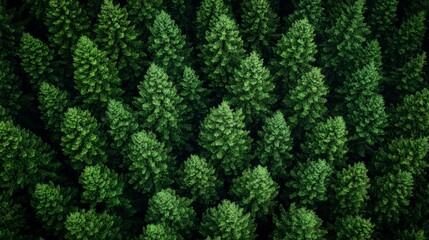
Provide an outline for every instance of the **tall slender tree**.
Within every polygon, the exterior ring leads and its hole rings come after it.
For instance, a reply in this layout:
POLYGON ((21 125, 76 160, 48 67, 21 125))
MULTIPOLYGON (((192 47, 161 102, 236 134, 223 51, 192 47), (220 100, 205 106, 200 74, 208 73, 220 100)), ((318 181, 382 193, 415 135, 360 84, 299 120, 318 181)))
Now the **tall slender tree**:
POLYGON ((20 103, 20 99, 22 95, 21 84, 20 78, 18 78, 13 71, 10 61, 6 60, 5 58, 0 56, 0 104, 4 107, 5 111, 12 116, 16 116, 21 108, 20 103))
POLYGON ((165 9, 164 0, 127 0, 128 3, 126 7, 130 17, 130 22, 135 25, 145 39, 149 34, 149 29, 157 15, 163 10, 165 9), (141 10, 144 9, 144 11, 141 10))
POLYGON ((206 39, 206 32, 213 28, 216 23, 221 15, 227 15, 232 17, 232 11, 229 6, 225 4, 224 0, 203 0, 197 10, 196 15, 195 25, 196 29, 196 36, 200 44, 205 43, 206 39))

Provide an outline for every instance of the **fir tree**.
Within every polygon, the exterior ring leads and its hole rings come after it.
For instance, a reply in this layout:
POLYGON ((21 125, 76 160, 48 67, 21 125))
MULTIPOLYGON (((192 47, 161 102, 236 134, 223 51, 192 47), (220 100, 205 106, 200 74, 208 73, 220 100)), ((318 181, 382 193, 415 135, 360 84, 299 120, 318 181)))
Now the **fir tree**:
POLYGON ((166 4, 167 6, 168 12, 172 15, 174 15, 172 17, 183 32, 187 34, 193 34, 193 22, 195 18, 195 3, 185 0, 168 0, 166 4))
POLYGON ((202 123, 198 141, 200 146, 204 149, 205 155, 210 163, 218 169, 222 169, 223 173, 228 176, 235 176, 249 166, 251 145, 252 140, 249 136, 249 131, 245 130, 245 126, 243 122, 244 118, 240 110, 233 111, 230 107, 228 102, 224 101, 216 108, 212 108, 210 112, 202 123))
POLYGON ((15 17, 16 12, 12 9, 7 9, 5 5, 10 5, 3 1, 0 7, 0 34, 1 32, 0 39, 0 57, 1 61, 6 60, 11 62, 13 67, 16 65, 15 58, 18 48, 18 41, 21 35, 24 28, 21 23, 17 23, 15 17))
POLYGON ((203 0, 197 10, 196 15, 195 25, 196 29, 196 37, 200 43, 205 43, 207 31, 213 28, 218 21, 221 15, 226 15, 232 17, 232 12, 229 5, 228 7, 223 0, 203 0))
POLYGON ((324 159, 330 164, 336 168, 340 168, 345 165, 347 157, 346 155, 348 151, 347 142, 347 133, 346 124, 342 116, 338 116, 336 117, 329 117, 326 121, 320 122, 313 126, 312 130, 305 134, 305 140, 303 144, 301 144, 301 149, 303 150, 304 156, 310 159, 324 159))
POLYGON ((242 109, 245 116, 245 121, 249 124, 262 122, 261 121, 266 117, 270 111, 271 105, 275 103, 276 100, 272 93, 274 89, 274 83, 271 82, 269 70, 263 66, 263 61, 256 52, 252 52, 250 55, 241 61, 240 66, 235 72, 233 77, 230 82, 226 87, 228 91, 227 100, 231 105, 242 109))
POLYGON ((233 180, 231 188, 231 194, 237 201, 237 203, 253 216, 259 218, 271 214, 276 204, 275 198, 277 197, 279 190, 279 185, 273 181, 267 168, 259 165, 256 168, 245 170, 242 175, 233 180))
POLYGON ((243 209, 241 208, 235 203, 228 200, 223 200, 217 207, 209 208, 203 215, 200 229, 200 233, 205 237, 211 239, 251 240, 256 238, 255 232, 256 226, 253 219, 249 213, 245 213, 243 209))
POLYGON ((372 5, 370 5, 368 15, 368 24, 371 28, 372 35, 381 41, 380 42, 382 43, 391 36, 393 32, 392 29, 394 29, 397 18, 396 15, 399 0, 387 0, 385 1, 381 1, 367 2, 372 5))
POLYGON ((427 53, 423 52, 410 59, 400 68, 397 69, 392 75, 392 81, 396 89, 396 96, 404 96, 408 94, 413 94, 424 88, 428 86, 425 81, 424 74, 424 70, 426 63, 426 54, 427 53))
POLYGON ((148 206, 148 210, 146 216, 146 221, 149 223, 164 223, 178 233, 181 233, 189 237, 191 231, 194 227, 196 214, 191 205, 192 201, 186 198, 178 196, 174 190, 168 188, 158 192, 149 199, 148 206))
POLYGON ((20 79, 14 74, 13 69, 10 62, 2 57, 0 57, 0 103, 8 113, 13 116, 17 115, 17 114, 21 107, 20 104, 20 99, 22 95, 20 79))
POLYGON ((335 225, 336 231, 336 239, 353 240, 367 240, 372 239, 372 235, 374 230, 374 224, 369 220, 371 219, 366 219, 360 216, 347 216, 337 220, 335 225))
POLYGON ((12 121, 12 119, 8 112, 4 107, 0 105, 0 121, 10 121, 8 120, 12 121))
POLYGON ((89 111, 78 108, 70 108, 64 113, 63 123, 61 127, 62 136, 61 137, 61 144, 64 154, 69 157, 71 166, 78 172, 84 169, 88 165, 93 165, 97 163, 105 163, 107 160, 107 156, 105 152, 106 143, 105 138, 100 131, 100 125, 95 118, 91 115, 89 111))
POLYGON ((139 239, 142 240, 183 240, 183 238, 177 233, 169 227, 164 223, 160 223, 158 224, 148 224, 144 229, 142 234, 139 239))
POLYGON ((307 19, 310 24, 314 27, 315 31, 319 34, 323 33, 324 24, 326 20, 325 11, 322 5, 322 0, 301 0, 299 1, 294 1, 292 2, 295 8, 293 12, 288 16, 288 20, 290 23, 294 23, 298 21, 303 19, 307 19))
POLYGON ((204 205, 210 205, 216 203, 219 197, 218 195, 218 191, 221 186, 222 182, 218 178, 215 171, 214 167, 208 164, 205 158, 200 157, 196 155, 191 155, 184 163, 183 169, 180 173, 180 183, 183 190, 191 195, 193 201, 197 201, 204 205))
POLYGON ((326 230, 322 229, 322 220, 318 217, 314 211, 306 209, 305 207, 298 208, 295 204, 292 204, 288 212, 281 208, 281 214, 279 218, 275 217, 274 220, 275 229, 272 236, 274 240, 287 239, 285 240, 300 239, 315 240, 324 239, 327 232, 326 230))
POLYGON ((146 193, 151 193, 159 191, 164 188, 169 186, 172 183, 171 176, 173 165, 173 159, 169 156, 169 152, 166 148, 164 143, 159 142, 156 137, 152 132, 142 131, 136 133, 131 136, 128 153, 127 162, 130 173, 129 183, 133 185, 134 189, 146 193))
POLYGON ((2 216, 0 219, 0 239, 18 239, 23 236, 21 232, 26 224, 25 213, 23 206, 14 202, 11 195, 6 193, 7 192, 2 191, 0 195, 0 216, 2 216))
POLYGON ((265 123, 261 130, 258 133, 260 140, 256 144, 256 156, 258 157, 260 165, 266 166, 274 179, 277 180, 281 179, 285 176, 287 167, 291 166, 292 155, 291 151, 293 147, 293 142, 290 129, 285 120, 283 115, 280 111, 276 111, 272 117, 266 119, 265 123))
POLYGON ((153 23, 154 20, 164 8, 164 0, 128 0, 127 11, 129 14, 131 23, 136 26, 137 29, 141 32, 143 37, 148 36, 150 27, 153 23), (141 10, 144 9, 144 11, 141 10))

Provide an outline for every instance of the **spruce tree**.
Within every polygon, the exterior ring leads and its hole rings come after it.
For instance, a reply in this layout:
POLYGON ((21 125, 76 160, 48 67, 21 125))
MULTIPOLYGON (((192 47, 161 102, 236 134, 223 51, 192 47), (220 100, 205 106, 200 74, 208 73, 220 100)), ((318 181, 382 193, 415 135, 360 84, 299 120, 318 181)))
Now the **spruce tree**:
POLYGON ((286 240, 300 239, 315 240, 324 239, 327 231, 322 228, 322 220, 317 216, 315 212, 304 207, 297 207, 296 204, 292 204, 288 212, 286 212, 282 207, 281 210, 280 217, 275 217, 274 220, 275 229, 272 236, 272 239, 277 240, 285 239, 286 240))
POLYGON ((0 56, 0 103, 8 113, 13 116, 16 116, 21 107, 20 104, 20 99, 22 95, 22 91, 20 87, 21 83, 19 78, 14 74, 13 69, 10 62, 4 58, 0 56))
POLYGON ((119 97, 123 92, 120 88, 121 80, 118 76, 118 72, 112 61, 107 56, 106 52, 99 50, 96 44, 87 37, 83 36, 79 40, 74 51, 73 56, 75 87, 79 92, 81 96, 80 97, 84 103, 84 105, 94 110, 100 107, 105 108, 109 99, 114 99, 119 97))
POLYGON ((130 172, 129 183, 137 190, 144 193, 151 193, 159 191, 164 188, 169 186, 172 182, 171 175, 173 172, 173 159, 169 155, 169 150, 166 148, 164 143, 159 142, 154 133, 147 131, 140 131, 132 135, 128 151, 127 164, 130 172))
POLYGON ((409 59, 403 66, 399 68, 393 73, 391 77, 393 82, 396 89, 396 96, 404 96, 408 94, 413 94, 424 88, 428 86, 425 80, 424 74, 424 69, 426 65, 426 54, 427 53, 423 52, 409 59))
POLYGON ((316 59, 317 50, 315 40, 314 27, 309 23, 307 19, 299 19, 288 29, 287 33, 282 35, 281 39, 277 43, 274 48, 274 56, 271 64, 273 71, 273 75, 279 84, 281 96, 285 96, 288 92, 296 87, 300 79, 306 74, 313 69, 312 66, 316 59))
POLYGON ((129 12, 129 18, 131 23, 136 26, 137 29, 142 33, 141 35, 146 38, 149 34, 149 30, 152 25, 154 20, 165 7, 163 0, 128 0, 127 9, 128 14, 129 12), (144 9, 144 11, 141 10, 144 9))
POLYGON ((266 166, 274 180, 278 180, 285 177, 287 167, 291 166, 291 161, 293 157, 291 151, 293 147, 293 142, 290 129, 285 120, 283 115, 280 111, 276 111, 272 117, 266 119, 264 124, 258 134, 260 136, 260 140, 256 144, 256 156, 259 160, 259 162, 262 166, 266 166))
POLYGON ((372 35, 378 39, 382 43, 386 42, 383 40, 385 40, 392 36, 390 35, 394 32, 391 30, 395 28, 395 24, 397 20, 397 16, 396 16, 399 0, 388 0, 384 1, 380 1, 368 2, 370 4, 368 14, 368 24, 371 28, 372 35))
POLYGON ((15 66, 16 63, 15 60, 16 53, 18 49, 18 45, 19 39, 24 29, 23 23, 17 23, 15 18, 16 16, 16 10, 6 8, 7 3, 3 2, 0 6, 0 30, 1 34, 0 39, 0 59, 4 59, 12 62, 12 66, 15 66))
POLYGON ((192 201, 187 198, 178 196, 174 190, 168 188, 158 192, 152 196, 149 200, 148 205, 148 210, 146 214, 146 222, 151 223, 164 223, 168 226, 173 230, 186 236, 189 236, 191 231, 194 227, 195 223, 196 214, 194 210, 191 205, 192 201))
POLYGON ((78 172, 84 169, 88 165, 93 165, 97 163, 105 163, 107 160, 107 156, 105 152, 106 142, 105 137, 100 130, 100 125, 88 110, 83 110, 79 108, 70 108, 65 112, 61 129, 62 134, 61 139, 61 144, 64 154, 70 158, 70 165, 78 172))
POLYGON ((349 216, 351 215, 345 217, 337 219, 335 225, 336 239, 353 240, 367 240, 372 239, 372 235, 374 231, 374 224, 369 220, 371 219, 366 219, 358 215, 356 216, 349 216))
POLYGON ((167 6, 168 11, 172 16, 172 17, 183 32, 187 34, 193 34, 193 22, 196 16, 195 15, 195 3, 191 1, 183 0, 168 0, 166 4, 167 6))
POLYGON ((196 36, 198 40, 201 44, 206 42, 206 35, 209 30, 213 28, 218 21, 221 15, 226 15, 232 17, 232 11, 229 6, 225 4, 224 0, 203 0, 197 10, 196 13, 195 25, 196 29, 196 36))
POLYGON ((0 216, 2 216, 0 219, 0 239, 18 239, 23 236, 21 232, 26 224, 25 214, 26 214, 22 205, 14 202, 11 195, 5 192, 6 191, 1 191, 0 198, 0 216))
POLYGON ((253 216, 259 218, 266 216, 272 213, 276 204, 275 198, 276 198, 279 192, 279 185, 273 181, 267 168, 259 165, 256 168, 245 170, 242 175, 233 180, 231 188, 231 194, 238 204, 253 216))
POLYGON ((310 131, 305 134, 304 142, 301 144, 301 148, 304 154, 304 156, 310 159, 323 159, 336 168, 340 168, 345 165, 347 157, 346 155, 348 151, 347 142, 347 133, 346 124, 342 116, 337 116, 335 117, 331 117, 326 120, 322 122, 316 123, 310 131))
POLYGON ((11 120, 12 122, 12 119, 8 112, 4 107, 0 105, 0 121, 6 121, 11 120))
POLYGON ((249 1, 243 1, 241 5, 243 13, 241 17, 242 21, 241 26, 243 38, 245 39, 246 48, 250 50, 255 51, 261 55, 266 56, 271 52, 271 46, 275 43, 277 31, 279 27, 279 19, 276 13, 274 12, 269 0, 251 0, 249 1))
POLYGON ((315 31, 319 34, 323 33, 323 30, 326 16, 325 11, 322 5, 322 0, 302 0, 298 1, 294 1, 292 2, 294 6, 294 11, 288 16, 288 20, 291 24, 299 20, 307 19, 310 24, 314 27, 315 31))
POLYGON ((209 81, 209 85, 216 94, 217 98, 222 98, 226 91, 225 87, 230 83, 234 73, 238 67, 245 54, 245 51, 243 47, 243 41, 240 35, 236 22, 231 18, 226 15, 220 15, 214 25, 207 32, 205 36, 206 42, 201 48, 201 60, 203 63, 203 71, 206 75, 209 81))
POLYGON ((228 92, 226 99, 231 105, 242 109, 247 124, 255 124, 261 122, 269 114, 271 106, 275 103, 276 99, 273 92, 275 86, 273 82, 271 82, 270 71, 263 66, 263 61, 259 55, 255 52, 253 52, 241 61, 240 66, 235 72, 229 83, 226 87, 228 92))
POLYGON ((208 162, 214 166, 224 174, 228 176, 235 176, 248 167, 250 162, 250 153, 252 140, 249 135, 249 131, 245 130, 245 126, 243 122, 244 118, 241 109, 233 111, 230 107, 228 102, 224 101, 216 108, 212 108, 210 112, 202 122, 198 142, 203 149, 208 162))
POLYGON ((180 186, 183 191, 189 193, 193 201, 197 201, 201 204, 206 205, 211 205, 217 202, 218 198, 219 198, 218 191, 222 184, 221 180, 217 176, 214 167, 208 164, 205 158, 200 157, 196 155, 191 155, 184 163, 183 168, 180 173, 180 186))
POLYGON ((156 224, 149 224, 144 228, 143 232, 138 239, 143 240, 183 240, 183 237, 181 236, 169 227, 164 223, 160 223, 156 224))
POLYGON ((249 213, 245 213, 244 210, 235 203, 228 200, 223 200, 217 207, 209 208, 203 215, 203 216, 200 228, 200 232, 205 238, 212 239, 250 240, 257 238, 255 232, 256 226, 253 219, 249 213))

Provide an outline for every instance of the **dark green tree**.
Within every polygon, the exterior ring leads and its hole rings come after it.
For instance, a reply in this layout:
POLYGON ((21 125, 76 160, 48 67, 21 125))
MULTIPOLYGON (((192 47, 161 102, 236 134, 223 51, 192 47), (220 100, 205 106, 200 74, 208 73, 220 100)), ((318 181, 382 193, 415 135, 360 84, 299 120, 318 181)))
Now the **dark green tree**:
POLYGON ((181 236, 164 223, 159 223, 157 224, 149 224, 144 228, 143 232, 138 239, 143 240, 183 240, 183 237, 181 236))
POLYGON ((367 240, 372 239, 372 235, 374 231, 374 224, 370 220, 357 215, 358 216, 347 216, 336 220, 335 228, 336 234, 336 239, 347 240, 367 240))
POLYGON ((372 36, 376 37, 382 43, 392 35, 395 24, 397 20, 397 14, 396 16, 399 0, 388 0, 386 1, 378 1, 368 2, 369 6, 368 13, 368 24, 371 28, 372 36))
POLYGON ((195 25, 196 29, 196 36, 198 40, 201 44, 206 42, 206 35, 209 30, 213 28, 218 21, 221 15, 227 15, 232 17, 232 12, 229 6, 225 4, 224 0, 203 0, 197 10, 196 13, 195 25))
POLYGON ((256 231, 256 225, 253 219, 249 213, 245 213, 243 209, 237 204, 228 200, 223 200, 217 207, 209 208, 203 215, 200 229, 200 233, 205 237, 209 239, 220 239, 243 240, 251 240, 256 238, 255 229, 256 231))
POLYGON ((18 112, 21 108, 20 103, 20 99, 22 95, 22 91, 20 87, 21 83, 20 79, 14 74, 13 69, 10 62, 2 57, 0 57, 0 105, 2 105, 9 115, 16 116, 18 112))
POLYGON ((62 136, 61 137, 61 144, 64 154, 70 158, 70 165, 78 172, 83 170, 88 165, 93 165, 99 163, 105 163, 107 160, 107 156, 105 152, 106 144, 105 137, 100 130, 100 125, 88 110, 83 110, 79 108, 70 108, 64 113, 63 123, 61 127, 62 136))
POLYGON ((242 171, 248 167, 250 162, 250 153, 252 140, 249 135, 249 131, 245 130, 245 126, 243 122, 244 118, 241 109, 233 111, 230 107, 228 102, 224 101, 216 108, 212 108, 210 112, 201 124, 201 130, 199 136, 198 143, 204 150, 207 161, 218 169, 222 169, 223 173, 228 176, 236 176, 242 171))
POLYGON ((322 5, 322 0, 302 0, 298 1, 292 1, 294 7, 294 11, 288 16, 288 20, 291 24, 299 20, 307 19, 310 24, 314 27, 315 31, 319 34, 323 33, 323 30, 326 16, 325 11, 322 5))
POLYGON ((245 118, 245 122, 249 124, 249 125, 261 122, 262 120, 266 118, 270 111, 271 106, 275 103, 276 99, 273 93, 275 86, 271 79, 269 70, 263 66, 263 60, 256 52, 252 52, 250 55, 242 60, 239 68, 235 71, 233 76, 230 81, 226 86, 228 93, 226 99, 231 105, 242 109, 245 118))
POLYGON ((231 194, 238 204, 242 207, 254 217, 261 218, 270 214, 271 214, 277 204, 275 200, 279 192, 279 185, 273 181, 267 168, 259 165, 256 168, 245 170, 242 175, 234 179, 230 190, 231 194))
POLYGON ((216 173, 214 167, 208 164, 205 158, 200 157, 196 155, 191 155, 184 163, 183 168, 180 173, 180 186, 183 191, 189 193, 193 201, 198 201, 200 204, 209 205, 216 203, 219 198, 218 193, 219 188, 221 187, 222 183, 218 178, 216 173))
POLYGON ((157 192, 149 199, 148 206, 148 210, 145 218, 148 223, 164 223, 178 233, 183 235, 189 236, 191 231, 195 226, 196 214, 194 210, 191 205, 192 201, 190 199, 177 195, 175 191, 169 188, 157 192))
POLYGON ((4 107, 0 105, 0 121, 5 121, 12 120, 12 119, 8 112, 4 107))
POLYGON ((285 120, 283 115, 280 111, 276 111, 272 117, 266 119, 264 124, 258 134, 260 136, 260 140, 256 144, 256 156, 259 160, 260 165, 267 167, 273 179, 278 180, 283 178, 286 173, 286 168, 292 165, 291 161, 293 157, 291 153, 293 146, 293 142, 290 129, 285 120))
POLYGON ((0 30, 1 34, 0 39, 0 60, 7 60, 12 62, 12 66, 16 66, 16 61, 15 57, 18 49, 19 38, 21 37, 24 27, 22 23, 17 22, 16 15, 17 15, 16 10, 8 8, 6 5, 11 5, 4 2, 0 6, 0 30))
POLYGON ((423 52, 411 58, 401 67, 396 70, 392 75, 392 81, 396 89, 396 93, 395 96, 404 96, 408 94, 413 94, 424 88, 429 85, 426 83, 424 75, 425 75, 424 70, 426 63, 426 54, 427 53, 423 52))
POLYGON ((81 96, 80 96, 85 105, 93 109, 99 109, 99 107, 105 108, 109 99, 114 99, 119 97, 123 92, 120 87, 121 80, 118 76, 118 71, 112 62, 104 51, 98 49, 97 45, 87 37, 83 36, 79 40, 76 45, 73 55, 74 76, 75 82, 75 87, 79 92, 81 96))
POLYGON ((347 142, 347 133, 346 124, 342 116, 338 116, 334 117, 329 117, 326 121, 316 123, 310 131, 305 134, 304 142, 300 145, 305 157, 311 159, 323 159, 336 168, 340 168, 344 166, 346 161, 347 157, 346 155, 348 151, 347 142))
POLYGON ((146 38, 150 34, 149 30, 152 25, 154 20, 163 9, 165 9, 163 0, 128 0, 128 5, 126 6, 130 21, 142 34, 142 36, 146 38), (144 11, 141 10, 144 9, 144 11))
POLYGON ((293 203, 287 213, 282 207, 280 217, 275 217, 274 220, 275 229, 273 233, 272 239, 277 240, 289 240, 298 239, 315 240, 324 239, 327 231, 322 228, 322 220, 317 216, 315 212, 304 207, 299 208, 293 203))
POLYGON ((189 34, 193 34, 193 22, 196 16, 195 15, 195 3, 191 1, 183 0, 167 0, 167 4, 166 2, 168 12, 172 15, 172 17, 183 32, 189 34))
POLYGON ((132 134, 129 146, 127 161, 128 167, 130 172, 129 183, 133 185, 134 189, 138 190, 145 193, 151 193, 159 191, 164 188, 169 186, 172 182, 171 177, 173 165, 173 159, 169 155, 169 150, 167 150, 164 143, 159 142, 154 133, 147 131, 142 131, 132 134))
POLYGON ((22 205, 14 202, 11 195, 3 191, 2 191, 0 195, 0 216, 2 216, 0 219, 0 239, 21 239, 18 237, 22 237, 21 230, 23 230, 25 225, 26 225, 26 221, 25 217, 26 213, 22 205))

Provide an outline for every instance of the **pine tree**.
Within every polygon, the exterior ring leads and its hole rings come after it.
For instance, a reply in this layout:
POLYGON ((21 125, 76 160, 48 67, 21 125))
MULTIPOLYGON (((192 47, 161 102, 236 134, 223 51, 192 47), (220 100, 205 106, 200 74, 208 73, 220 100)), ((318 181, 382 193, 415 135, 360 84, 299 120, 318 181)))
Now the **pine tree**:
POLYGON ((70 158, 70 164, 75 170, 79 172, 89 165, 93 165, 97 163, 105 163, 107 160, 107 156, 105 152, 106 142, 104 137, 100 130, 100 125, 94 117, 90 113, 88 110, 83 110, 79 108, 70 108, 64 113, 63 123, 61 127, 62 136, 61 137, 61 144, 64 154, 70 158))
POLYGON ((172 182, 171 177, 173 165, 173 160, 169 155, 169 150, 166 148, 164 143, 159 142, 154 134, 148 131, 142 131, 132 134, 129 146, 127 162, 130 173, 129 183, 133 185, 134 189, 146 193, 151 193, 159 191, 164 188, 169 186, 172 182))
POLYGON ((370 180, 368 176, 368 171, 363 163, 355 163, 354 165, 350 165, 340 171, 336 171, 335 177, 333 181, 332 188, 333 195, 331 200, 336 216, 355 215, 360 214, 365 207, 365 201, 369 199, 368 192, 370 185, 370 180))
POLYGON ((335 225, 336 231, 336 239, 353 240, 367 240, 372 239, 372 235, 374 230, 374 224, 369 220, 371 219, 366 219, 360 216, 349 216, 351 215, 338 219, 337 220, 335 225))
POLYGON ((229 6, 225 4, 224 0, 203 0, 197 10, 196 15, 195 23, 196 31, 196 36, 198 40, 201 44, 206 42, 206 35, 209 30, 213 28, 218 21, 221 15, 226 15, 232 17, 232 11, 229 6))
POLYGON ((148 205, 148 210, 146 216, 146 221, 149 223, 164 223, 178 233, 185 234, 183 235, 189 236, 191 230, 193 230, 195 223, 196 214, 191 205, 192 201, 187 198, 178 196, 174 190, 168 188, 158 192, 152 196, 149 200, 148 205))
POLYGON ((143 34, 140 34, 144 37, 148 36, 150 27, 153 23, 154 20, 160 13, 164 8, 164 0, 128 0, 127 11, 130 17, 129 18, 132 24, 135 25, 138 30, 143 34), (144 11, 141 10, 144 9, 144 11))
POLYGON ((240 240, 242 239, 249 240, 257 238, 255 234, 256 226, 253 219, 249 213, 245 213, 243 209, 241 208, 235 203, 228 200, 223 200, 217 207, 209 208, 203 215, 200 229, 200 233, 205 237, 209 239, 223 239, 240 240))
POLYGON ((167 0, 167 3, 166 3, 168 11, 172 16, 172 17, 182 31, 187 34, 193 34, 193 22, 196 16, 195 15, 195 3, 191 1, 183 0, 167 0))
POLYGON ((247 49, 255 51, 261 55, 266 56, 271 52, 271 47, 275 42, 276 38, 276 34, 279 27, 279 19, 277 15, 274 11, 268 0, 253 0, 249 1, 243 1, 241 6, 243 13, 241 17, 242 21, 241 26, 243 38, 246 40, 245 42, 247 49))
POLYGON ((222 169, 222 173, 228 176, 235 176, 248 167, 250 162, 250 153, 252 140, 249 136, 249 131, 245 130, 245 126, 243 122, 244 118, 240 110, 233 111, 230 107, 228 102, 224 101, 216 108, 212 108, 210 112, 202 123, 198 141, 200 146, 204 149, 205 155, 208 160, 208 162, 218 169, 222 169))
POLYGON ((317 50, 314 38, 315 38, 314 27, 309 23, 307 19, 299 19, 288 29, 287 33, 282 35, 281 39, 279 40, 274 48, 274 54, 275 54, 271 63, 274 77, 279 83, 281 96, 285 95, 291 90, 296 87, 300 79, 306 74, 313 69, 312 66, 316 59, 317 50))
POLYGON ((191 155, 184 163, 183 169, 180 173, 180 186, 183 191, 189 193, 193 201, 197 201, 201 204, 206 205, 211 205, 217 202, 218 198, 218 191, 221 186, 222 182, 218 178, 216 173, 214 167, 208 164, 205 158, 200 157, 196 155, 191 155))
POLYGON ((325 118, 327 111, 326 102, 327 102, 326 98, 329 90, 324 82, 324 77, 321 73, 320 69, 313 67, 310 71, 304 74, 300 79, 297 84, 284 99, 283 102, 287 109, 286 114, 289 116, 288 121, 292 129, 301 128, 307 131, 313 128, 314 124, 318 123, 325 118))
POLYGON ((299 1, 294 1, 292 2, 294 6, 294 10, 288 17, 288 21, 291 23, 304 19, 307 19, 309 23, 313 26, 318 35, 324 32, 323 31, 324 25, 326 20, 325 11, 322 5, 322 0, 301 0, 299 1))
POLYGON ((347 133, 346 124, 342 116, 337 116, 335 117, 331 117, 326 120, 322 122, 316 123, 311 130, 305 134, 305 141, 301 144, 301 148, 304 154, 304 156, 310 159, 323 159, 336 168, 340 168, 345 165, 347 157, 346 155, 348 151, 347 142, 347 133))
POLYGON ((65 236, 66 239, 82 239, 86 240, 93 239, 121 239, 121 234, 118 222, 119 222, 118 217, 111 215, 107 213, 98 213, 93 209, 88 210, 80 210, 73 212, 68 215, 65 224, 64 222, 67 232, 65 236))
POLYGON ((83 35, 78 41, 73 54, 73 59, 75 86, 76 90, 78 90, 85 105, 93 109, 99 109, 99 106, 105 108, 109 99, 114 99, 120 96, 123 92, 120 88, 121 80, 118 76, 118 72, 112 61, 107 57, 106 52, 99 50, 95 43, 83 35))
POLYGON ((51 136, 53 140, 58 141, 61 139, 61 127, 63 120, 64 114, 68 108, 72 106, 72 102, 68 93, 47 82, 44 82, 40 84, 39 94, 38 98, 40 103, 39 108, 41 112, 41 117, 45 124, 45 129, 51 132, 51 136))
POLYGON ((178 84, 186 65, 190 64, 190 57, 191 49, 187 45, 186 38, 169 14, 163 11, 161 11, 156 17, 150 29, 151 33, 148 42, 148 48, 153 58, 153 63, 162 68, 163 68, 173 83, 178 84))
POLYGON ((157 224, 148 224, 144 229, 142 235, 140 235, 139 239, 142 240, 183 240, 182 236, 181 236, 169 227, 164 223, 161 223, 157 224))
POLYGON ((209 80, 209 84, 213 91, 216 92, 217 97, 221 98, 225 94, 226 90, 225 88, 230 82, 235 71, 238 67, 245 54, 245 51, 243 47, 243 40, 241 39, 237 24, 234 20, 226 15, 221 15, 215 23, 207 32, 205 36, 206 42, 201 48, 201 60, 203 63, 203 70, 209 80))
POLYGON ((401 67, 396 70, 392 75, 392 81, 396 89, 396 96, 404 96, 407 94, 413 94, 424 88, 428 86, 425 80, 424 75, 424 70, 426 63, 426 54, 427 53, 423 52, 415 56, 410 59, 401 67))
POLYGON ((275 198, 276 198, 279 192, 279 185, 273 181, 267 168, 259 165, 256 168, 245 170, 242 175, 233 180, 231 188, 231 194, 238 204, 242 207, 254 217, 261 218, 270 214, 271 214, 276 204, 275 198))
POLYGON ((371 28, 372 35, 378 39, 382 43, 386 42, 384 40, 388 39, 391 35, 393 33, 392 29, 394 29, 397 18, 396 14, 398 6, 399 0, 388 0, 386 1, 381 1, 367 2, 372 5, 370 5, 368 15, 368 24, 371 28))
POLYGON ((19 78, 14 74, 13 69, 10 62, 2 57, 0 57, 0 105, 2 105, 9 115, 16 116, 18 112, 21 108, 20 104, 20 99, 22 95, 22 92, 20 87, 21 83, 19 78))
POLYGON ((292 204, 288 212, 281 208, 281 214, 279 218, 275 217, 274 220, 275 229, 272 236, 274 240, 286 239, 284 240, 300 239, 315 240, 324 239, 327 232, 326 230, 322 229, 322 220, 318 217, 314 211, 306 209, 305 207, 298 208, 295 204, 292 204))
POLYGON ((26 214, 22 205, 15 203, 11 196, 5 192, 3 190, 0 195, 0 216, 2 216, 0 219, 0 239, 18 239, 23 236, 21 232, 26 224, 25 214, 26 214))
POLYGON ((295 168, 291 170, 290 175, 291 179, 285 184, 291 191, 289 196, 291 200, 298 201, 299 205, 313 208, 317 208, 318 203, 322 202, 327 200, 327 190, 329 186, 329 179, 332 173, 332 167, 324 160, 310 160, 303 164, 299 163, 295 168))
POLYGON ((281 179, 285 176, 287 167, 291 166, 292 155, 291 151, 293 147, 293 142, 290 129, 285 120, 283 115, 280 111, 276 111, 272 117, 266 119, 263 127, 258 133, 260 140, 256 144, 256 155, 261 165, 267 167, 273 179, 277 180, 281 179))

